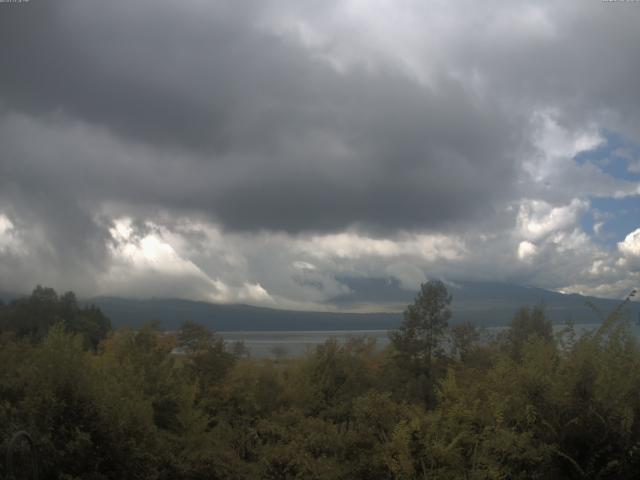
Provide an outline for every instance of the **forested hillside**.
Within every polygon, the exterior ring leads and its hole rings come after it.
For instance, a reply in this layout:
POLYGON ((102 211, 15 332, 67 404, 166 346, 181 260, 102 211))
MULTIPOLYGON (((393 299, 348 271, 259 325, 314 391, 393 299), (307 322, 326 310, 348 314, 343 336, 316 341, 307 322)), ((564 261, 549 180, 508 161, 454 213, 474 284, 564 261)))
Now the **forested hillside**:
POLYGON ((625 303, 612 312, 599 329, 578 338, 570 325, 556 337, 542 308, 521 308, 504 334, 491 339, 471 324, 449 326, 451 298, 444 284, 429 281, 405 311, 403 324, 391 334, 391 345, 380 353, 366 337, 341 344, 331 340, 302 358, 259 361, 248 357, 240 345, 225 346, 222 337, 195 323, 186 322, 175 336, 162 333, 149 324, 139 329, 98 330, 106 325, 99 311, 77 307, 69 294, 60 296, 47 289, 37 289, 30 298, 0 307, 0 436, 4 450, 13 432, 27 430, 35 442, 42 478, 65 479, 423 479, 635 478, 640 470, 640 347, 629 331, 625 303), (21 318, 35 319, 27 329, 15 321, 21 318), (441 348, 446 338, 451 348, 441 348))

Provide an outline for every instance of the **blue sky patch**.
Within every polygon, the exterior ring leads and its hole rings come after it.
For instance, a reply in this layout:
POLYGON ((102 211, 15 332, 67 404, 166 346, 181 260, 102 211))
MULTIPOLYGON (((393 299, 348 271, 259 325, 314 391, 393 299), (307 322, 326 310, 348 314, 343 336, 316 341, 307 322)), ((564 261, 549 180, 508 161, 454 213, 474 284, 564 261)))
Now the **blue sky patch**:
MULTIPOLYGON (((611 198, 598 198, 590 197, 591 209, 581 219, 582 228, 593 236, 594 241, 613 247, 631 232, 640 227, 640 197, 634 196, 619 199, 611 198)), ((597 148, 587 152, 580 153, 575 159, 579 164, 591 163, 595 165, 608 175, 620 180, 640 182, 640 171, 635 171, 640 165, 640 146, 636 145, 625 140, 621 136, 609 131, 603 131, 606 142, 597 148), (635 163, 639 163, 634 169, 635 163)))
POLYGON ((594 240, 607 245, 614 246, 621 241, 631 232, 640 227, 640 199, 636 197, 621 198, 623 199, 605 198, 591 198, 591 210, 583 216, 581 223, 584 230, 593 235, 594 240), (602 224, 597 232, 598 224, 602 224))
POLYGON ((603 135, 606 139, 605 143, 595 149, 578 154, 575 159, 578 164, 592 163, 598 167, 604 172, 617 179, 631 181, 640 181, 640 171, 630 171, 630 165, 636 162, 640 162, 640 146, 624 140, 622 137, 612 132, 604 131, 603 135))

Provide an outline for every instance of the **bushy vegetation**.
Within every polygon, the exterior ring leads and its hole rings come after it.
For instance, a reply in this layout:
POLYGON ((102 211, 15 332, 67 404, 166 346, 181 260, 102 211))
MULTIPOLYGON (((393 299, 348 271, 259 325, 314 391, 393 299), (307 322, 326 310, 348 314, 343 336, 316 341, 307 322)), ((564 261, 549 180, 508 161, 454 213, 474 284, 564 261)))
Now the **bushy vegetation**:
POLYGON ((31 298, 0 307, 0 439, 7 439, 14 431, 29 430, 38 448, 43 478, 62 479, 426 479, 635 478, 640 470, 640 348, 618 310, 598 330, 577 336, 569 325, 562 334, 555 336, 542 308, 521 309, 503 335, 488 340, 470 324, 447 328, 449 298, 443 285, 434 282, 424 285, 388 348, 380 351, 369 338, 355 338, 343 344, 330 340, 300 359, 251 359, 240 346, 226 347, 221 337, 194 323, 186 323, 177 335, 169 335, 149 325, 137 331, 126 329, 96 334, 105 325, 94 309, 62 308, 71 297, 39 288, 31 298), (44 323, 15 324, 21 313, 44 323))

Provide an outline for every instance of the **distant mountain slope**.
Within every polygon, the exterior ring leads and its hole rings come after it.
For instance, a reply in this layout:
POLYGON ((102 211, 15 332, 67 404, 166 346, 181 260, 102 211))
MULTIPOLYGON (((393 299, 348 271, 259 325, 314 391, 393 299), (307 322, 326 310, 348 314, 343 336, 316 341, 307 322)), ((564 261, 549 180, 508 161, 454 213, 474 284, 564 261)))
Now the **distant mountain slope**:
MULTIPOLYGON (((159 321, 163 329, 176 329, 186 320, 193 320, 218 331, 319 330, 372 330, 397 328, 403 318, 401 312, 415 297, 416 292, 402 289, 397 281, 385 279, 339 279, 350 287, 351 293, 331 300, 340 308, 351 310, 356 307, 381 305, 386 306, 390 313, 338 313, 289 311, 235 304, 227 305, 176 299, 158 299, 138 300, 110 297, 99 297, 83 301, 97 305, 111 320, 115 327, 125 326, 138 327, 149 321, 159 321)), ((577 323, 595 323, 600 321, 598 315, 585 303, 590 300, 605 314, 613 310, 622 300, 601 299, 573 294, 563 294, 543 289, 495 282, 455 282, 447 286, 453 297, 453 324, 468 321, 484 326, 499 326, 508 324, 518 308, 543 303, 553 323, 563 323, 569 319, 577 323)), ((625 309, 633 320, 640 319, 640 302, 633 302, 625 309)), ((6 301, 23 295, 0 292, 0 299, 6 301)))
MULTIPOLYGON (((547 313, 554 323, 563 323, 570 319, 577 323, 592 323, 601 321, 599 316, 586 302, 591 302, 605 315, 613 310, 622 302, 618 299, 604 299, 573 294, 564 294, 539 288, 496 282, 454 281, 447 285, 452 297, 453 323, 468 321, 485 326, 498 326, 508 324, 516 311, 523 306, 544 305, 547 313)), ((351 288, 351 293, 332 299, 338 306, 348 309, 355 306, 375 304, 378 298, 389 304, 396 304, 398 311, 413 300, 416 292, 403 289, 397 281, 392 279, 365 279, 341 278, 340 280, 351 288)), ((640 303, 636 302, 631 304, 625 309, 636 320, 640 314, 640 303)))
POLYGON ((237 304, 226 305, 175 299, 134 300, 109 297, 100 297, 89 301, 100 308, 111 320, 115 327, 126 325, 136 327, 150 321, 159 321, 162 328, 171 330, 176 329, 186 320, 195 321, 218 331, 321 330, 370 330, 394 328, 402 320, 399 313, 373 313, 367 314, 345 313, 306 312, 273 309, 237 304))
MULTIPOLYGON (((158 321, 163 329, 176 329, 186 320, 196 321, 218 331, 313 330, 365 330, 388 329, 397 327, 402 319, 401 309, 413 300, 415 293, 400 289, 398 285, 386 283, 387 292, 384 297, 385 302, 397 304, 398 313, 338 313, 289 311, 235 304, 229 305, 174 299, 135 300, 109 297, 95 298, 87 301, 100 307, 116 327, 127 325, 137 327, 149 321, 158 321)), ((598 316, 585 302, 590 299, 603 313, 608 313, 620 304, 620 300, 600 299, 573 294, 567 295, 538 288, 533 288, 493 282, 457 282, 449 287, 453 297, 453 323, 468 321, 485 326, 507 325, 519 307, 543 303, 553 323, 562 323, 570 319, 577 323, 594 323, 600 320, 598 316)), ((372 304, 375 298, 367 298, 367 286, 361 283, 356 289, 352 285, 353 297, 337 299, 337 304, 347 308, 357 304, 372 304)), ((626 308, 635 320, 640 314, 640 304, 634 302, 626 308)), ((380 293, 381 284, 374 284, 370 290, 380 293)))

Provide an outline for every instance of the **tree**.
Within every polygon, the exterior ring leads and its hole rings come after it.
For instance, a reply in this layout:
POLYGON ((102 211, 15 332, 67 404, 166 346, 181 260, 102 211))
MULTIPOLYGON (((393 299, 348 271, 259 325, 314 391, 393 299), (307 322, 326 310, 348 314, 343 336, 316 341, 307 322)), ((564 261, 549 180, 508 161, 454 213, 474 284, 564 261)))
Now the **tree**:
POLYGON ((236 363, 237 357, 226 350, 224 339, 204 326, 192 321, 185 321, 178 333, 178 347, 182 348, 187 356, 187 367, 198 381, 203 395, 213 386, 221 383, 224 378, 236 363))
POLYGON ((0 308, 0 331, 12 331, 16 336, 29 339, 34 342, 39 342, 45 338, 50 328, 58 323, 63 323, 67 332, 82 335, 87 345, 95 349, 101 340, 105 339, 111 330, 110 320, 95 306, 83 306, 79 305, 74 292, 68 292, 60 296, 52 289, 38 285, 29 297, 14 300, 7 305, 0 308))
POLYGON ((197 354, 209 349, 216 339, 214 333, 206 327, 193 321, 185 321, 178 332, 178 346, 182 348, 186 354, 197 354))
POLYGON ((408 306, 404 313, 404 321, 398 330, 391 333, 391 341, 403 363, 413 369, 417 373, 422 373, 431 378, 431 373, 433 358, 440 341, 446 331, 451 314, 449 307, 452 298, 442 281, 434 280, 421 284, 421 288, 413 303, 408 306))
POLYGON ((468 360, 472 352, 478 348, 478 342, 480 338, 480 332, 476 326, 470 322, 465 322, 451 328, 451 349, 454 356, 458 357, 460 361, 464 362, 468 360))
POLYGON ((537 336, 546 341, 553 342, 553 329, 551 321, 547 317, 543 305, 539 305, 532 308, 525 307, 518 310, 511 322, 510 327, 507 331, 505 337, 507 349, 515 359, 520 358, 523 347, 530 337, 537 336))

